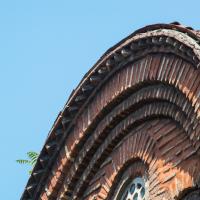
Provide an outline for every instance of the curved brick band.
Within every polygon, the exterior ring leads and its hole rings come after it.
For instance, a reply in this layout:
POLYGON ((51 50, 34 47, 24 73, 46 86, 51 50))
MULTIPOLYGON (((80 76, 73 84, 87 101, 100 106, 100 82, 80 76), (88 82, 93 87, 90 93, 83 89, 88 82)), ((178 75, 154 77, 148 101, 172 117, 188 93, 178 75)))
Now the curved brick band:
POLYGON ((200 126, 199 122, 200 110, 200 46, 199 33, 176 24, 166 25, 161 24, 146 27, 137 31, 109 50, 86 75, 70 98, 54 125, 43 148, 23 195, 21 199, 49 199, 89 199, 112 199, 116 197, 124 176, 131 177, 144 172, 148 174, 149 184, 149 199, 168 200, 178 198, 182 191, 193 186, 197 187, 200 179, 200 161, 199 157, 200 151, 200 126))
MULTIPOLYGON (((122 194, 122 192, 125 186, 130 183, 133 179, 137 177, 141 177, 147 182, 149 182, 149 175, 148 170, 149 172, 149 167, 141 160, 137 158, 138 159, 131 159, 124 164, 117 174, 118 175, 113 176, 112 181, 112 183, 108 178, 110 177, 101 177, 101 187, 97 195, 97 191, 96 189, 96 195, 94 190, 93 192, 93 196, 102 196, 105 198, 106 195, 108 199, 117 199, 119 195, 120 197, 122 194)), ((108 170, 108 164, 112 163, 112 166, 116 166, 111 158, 109 158, 109 163, 108 161, 100 168, 105 168, 106 164, 108 170)), ((94 181, 92 183, 88 189, 93 188, 94 181)), ((88 196, 91 191, 91 190, 88 190, 88 196)))
MULTIPOLYGON (((170 120, 158 120, 146 123, 144 127, 138 127, 138 130, 132 130, 128 136, 122 140, 120 144, 116 148, 110 155, 107 163, 100 167, 100 171, 99 174, 102 174, 99 181, 94 182, 95 176, 91 182, 89 189, 94 188, 96 184, 100 182, 101 186, 90 195, 99 199, 113 199, 114 194, 109 196, 110 190, 112 194, 112 188, 119 183, 117 180, 121 170, 127 162, 137 160, 138 158, 144 161, 148 167, 149 191, 149 199, 173 199, 178 196, 179 192, 193 185, 199 179, 198 171, 199 166, 198 155, 194 156, 186 161, 186 157, 191 154, 194 150, 190 142, 184 136, 184 131, 177 128, 176 124, 170 120), (110 186, 109 189, 105 190, 106 185, 108 188, 108 182, 110 186), (163 138, 162 132, 166 132, 163 138), (194 176, 196 180, 192 180, 194 176), (183 152, 180 155, 179 152, 183 152)), ((141 169, 140 166, 132 175, 141 169)))
MULTIPOLYGON (((171 114, 171 118, 178 116, 177 119, 173 119, 182 121, 182 126, 186 128, 186 132, 188 132, 188 134, 193 134, 190 132, 194 132, 192 127, 197 127, 198 121, 195 123, 196 125, 191 125, 194 123, 190 120, 193 119, 197 119, 197 115, 195 113, 194 109, 191 104, 186 97, 188 95, 183 95, 183 91, 182 93, 177 91, 171 86, 167 86, 167 78, 164 76, 166 80, 159 79, 155 80, 161 82, 163 83, 162 87, 158 82, 156 84, 153 78, 152 79, 152 83, 153 81, 154 85, 150 87, 150 82, 151 80, 148 75, 143 81, 142 77, 140 82, 140 76, 134 76, 138 78, 138 80, 132 79, 130 80, 134 80, 136 81, 132 82, 134 88, 135 87, 137 91, 132 91, 128 91, 128 93, 132 93, 133 92, 132 99, 130 96, 129 98, 125 95, 124 91, 129 89, 133 86, 129 84, 129 88, 123 85, 128 83, 129 78, 123 78, 115 74, 115 76, 113 76, 112 82, 106 82, 108 83, 104 86, 112 88, 111 84, 116 85, 120 88, 124 88, 126 89, 122 90, 125 100, 126 99, 124 103, 121 104, 121 107, 125 109, 124 113, 120 113, 119 110, 120 104, 116 107, 114 108, 112 107, 110 112, 108 116, 104 117, 103 121, 98 120, 98 126, 103 129, 104 129, 104 133, 102 133, 102 136, 106 134, 107 131, 108 134, 108 127, 105 132, 105 128, 103 128, 106 124, 107 122, 107 127, 111 126, 111 129, 115 130, 113 129, 115 125, 111 124, 111 119, 113 116, 114 120, 113 118, 114 123, 119 123, 116 127, 116 131, 117 129, 118 131, 120 126, 120 122, 124 118, 120 118, 118 122, 117 122, 116 118, 122 115, 126 116, 126 112, 131 111, 128 114, 133 112, 132 116, 133 115, 138 115, 136 111, 133 107, 132 109, 135 100, 136 107, 138 108, 142 108, 142 104, 145 104, 146 106, 153 101, 157 100, 158 101, 162 101, 160 100, 167 101, 160 104, 160 111, 159 110, 157 105, 147 110, 151 110, 153 112, 149 114, 152 115, 156 115, 152 113, 156 111, 160 112, 162 111, 162 115, 171 114), (178 108, 176 109, 186 109, 185 113, 184 113, 181 118, 181 113, 179 116, 173 104, 177 104, 178 108), (142 87, 136 86, 138 83, 142 84, 143 82, 147 82, 148 86, 147 88, 142 89, 142 87), (167 108, 166 102, 170 102, 171 100, 171 104, 167 109, 161 110, 166 106, 167 108), (167 92, 167 87, 171 87, 174 94, 167 92), (190 115, 193 113, 194 117, 188 116, 188 120, 184 119, 184 115, 190 115), (116 77, 116 81, 120 79, 122 81, 120 86, 120 82, 114 82, 116 77), (128 80, 124 82, 123 80, 128 80), (117 112, 117 114, 115 110, 119 111, 117 112), (140 105, 139 107, 137 106, 140 105), (117 115, 116 117, 114 116, 117 115)), ((134 65, 129 66, 122 69, 118 74, 122 76, 126 76, 127 75, 131 76, 131 70, 137 67, 142 69, 145 65, 146 68, 151 68, 152 63, 154 63, 153 67, 156 67, 155 63, 157 58, 158 60, 158 56, 155 57, 153 56, 146 58, 146 60, 151 60, 151 62, 149 62, 150 67, 147 65, 145 61, 139 61, 134 65), (139 63, 143 63, 143 65, 141 64, 139 63)), ((94 139, 99 137, 97 135, 100 131, 98 127, 92 132, 96 133, 94 136, 89 136, 94 138, 87 141, 90 141, 85 143, 86 148, 82 148, 82 150, 80 150, 80 156, 77 156, 78 163, 75 159, 74 165, 77 169, 80 164, 80 168, 82 168, 82 164, 79 160, 84 160, 84 158, 87 160, 92 156, 90 156, 82 158, 81 154, 84 155, 87 151, 91 145, 90 146, 91 141, 96 141, 94 139)), ((176 67, 178 66, 178 62, 181 67, 183 72, 186 71, 188 72, 190 70, 189 67, 190 65, 180 60, 179 61, 172 56, 165 56, 164 55, 163 60, 167 60, 167 57, 168 57, 168 65, 166 64, 162 66, 168 67, 169 72, 168 73, 170 72, 170 67, 169 63, 175 61, 176 67)), ((71 172, 66 175, 68 177, 72 177, 70 178, 64 178, 66 179, 67 187, 69 187, 69 189, 65 188, 66 189, 70 192, 71 188, 74 187, 74 183, 73 176, 75 177, 79 177, 80 179, 80 174, 77 176, 76 172, 75 167, 71 167, 71 172), (71 181, 72 187, 70 184, 71 181)), ((108 104, 110 95, 110 99, 117 99, 116 95, 121 95, 116 93, 115 94, 115 98, 113 98, 114 94, 111 93, 117 91, 116 90, 110 91, 108 97, 108 94, 100 94, 98 95, 105 96, 108 104)), ((173 84, 178 86, 176 79, 173 79, 173 84)), ((97 149, 98 143, 98 142, 95 144, 93 144, 93 148, 95 146, 97 149)), ((147 117, 147 113, 144 111, 140 113, 144 113, 147 117)), ((104 141, 108 143, 109 139, 108 138, 104 141)), ((106 91, 106 89, 102 88, 102 92, 106 91)), ((171 68, 174 69, 174 67, 171 63, 171 68)), ((197 139, 194 139, 194 143, 196 143, 197 139)), ((123 121, 127 122, 127 118, 123 121)), ((113 134, 109 133, 109 137, 113 134)), ((159 63, 163 63, 161 60, 160 62, 156 62, 159 63)), ((152 72, 151 76, 155 75, 152 72)), ((120 101, 122 101, 123 97, 122 96, 120 101)), ((98 104, 98 101, 93 100, 98 104)), ((94 163, 94 159, 91 158, 91 159, 94 163)), ((180 80, 180 84, 182 87, 182 85, 180 80)), ((120 93, 119 89, 118 91, 117 89, 118 93, 120 93)), ((86 129, 84 133, 87 133, 86 129)), ((83 186, 86 183, 82 183, 83 186)), ((193 69, 192 65, 190 68, 193 69)), ((163 70, 166 74, 166 69, 165 71, 163 70)), ((151 103, 149 107, 152 106, 151 103)), ((197 148, 198 150, 199 146, 199 144, 197 148)), ((96 121, 94 120, 89 120, 92 121, 96 121)), ((68 145, 69 149, 71 148, 68 145)), ((137 71, 141 71, 140 69, 137 71)), ((155 72, 158 74, 156 70, 155 72)), ((181 87, 179 87, 180 91, 181 87)), ((104 105, 101 107, 105 107, 104 105)), ((98 110, 102 110, 101 108, 98 110)), ((91 130, 90 128, 90 132, 91 134, 91 130)), ((98 156, 94 156, 95 158, 98 156)), ((141 120, 142 118, 138 119, 141 120)), ((79 170, 76 171, 80 172, 79 170)), ((83 176, 85 176, 84 173, 83 176)), ((171 83, 172 85, 172 80, 171 83)), ((89 171, 91 170, 86 170, 89 171)))

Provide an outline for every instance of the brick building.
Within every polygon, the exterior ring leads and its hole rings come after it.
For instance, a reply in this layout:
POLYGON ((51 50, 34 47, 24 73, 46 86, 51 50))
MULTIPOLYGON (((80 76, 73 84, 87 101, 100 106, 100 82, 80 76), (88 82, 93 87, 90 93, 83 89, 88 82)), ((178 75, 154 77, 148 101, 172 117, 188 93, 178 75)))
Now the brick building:
POLYGON ((50 132, 22 196, 21 200, 105 200, 175 200, 200 200, 200 194, 200 98, 200 32, 175 22, 170 24, 159 24, 148 26, 138 30, 108 50, 84 77, 70 97, 63 110, 57 118, 50 132))

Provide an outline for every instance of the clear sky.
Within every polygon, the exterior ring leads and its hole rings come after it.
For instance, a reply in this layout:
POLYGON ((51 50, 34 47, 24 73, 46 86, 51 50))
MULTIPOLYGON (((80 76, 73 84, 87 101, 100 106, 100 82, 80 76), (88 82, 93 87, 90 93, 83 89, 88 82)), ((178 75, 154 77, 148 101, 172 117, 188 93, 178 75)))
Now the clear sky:
POLYGON ((17 164, 15 160, 21 158, 26 158, 26 152, 31 150, 39 152, 43 145, 47 135, 57 115, 64 105, 73 88, 75 88, 83 76, 106 50, 113 45, 137 29, 146 25, 160 22, 167 23, 178 21, 186 25, 194 27, 196 29, 200 29, 200 0, 169 0, 165 1, 159 0, 92 0, 33 0, 5 0, 0 2, 0 89, 1 93, 0 106, 0 151, 1 155, 0 174, 1 172, 0 191, 2 200, 19 200, 28 178, 28 168, 17 164))

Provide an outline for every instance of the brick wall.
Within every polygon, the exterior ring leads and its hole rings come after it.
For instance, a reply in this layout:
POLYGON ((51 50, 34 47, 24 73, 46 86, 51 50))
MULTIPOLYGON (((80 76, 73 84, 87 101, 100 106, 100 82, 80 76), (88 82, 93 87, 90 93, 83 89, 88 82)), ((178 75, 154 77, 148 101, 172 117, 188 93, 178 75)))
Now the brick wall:
MULTIPOLYGON (((66 194, 64 198, 68 199, 67 194, 77 198, 83 197, 86 199, 106 199, 110 194, 115 186, 115 178, 126 163, 134 164, 134 160, 140 159, 148 168, 150 199, 173 199, 179 195, 184 189, 192 187, 196 185, 199 179, 200 161, 198 156, 199 144, 198 135, 196 129, 199 125, 198 116, 198 108, 195 113, 194 104, 197 103, 196 97, 199 92, 199 70, 197 70, 189 63, 173 55, 150 55, 122 69, 112 76, 95 96, 83 113, 78 117, 76 126, 66 142, 66 147, 73 158, 73 149, 77 147, 77 142, 88 135, 80 150, 74 153, 74 159, 66 170, 64 183, 59 194, 66 194), (102 165, 106 160, 110 161, 106 164, 102 165)), ((70 162, 67 158, 65 163, 70 162)))
POLYGON ((67 199, 82 200, 90 200, 117 199, 123 188, 123 184, 137 176, 145 177, 148 182, 149 200, 155 200, 192 199, 191 195, 199 196, 200 176, 200 126, 199 122, 200 112, 200 39, 195 31, 186 28, 179 25, 155 25, 147 27, 136 32, 118 44, 107 52, 88 73, 83 79, 58 117, 52 129, 42 150, 37 163, 29 180, 22 199, 63 200, 67 199))

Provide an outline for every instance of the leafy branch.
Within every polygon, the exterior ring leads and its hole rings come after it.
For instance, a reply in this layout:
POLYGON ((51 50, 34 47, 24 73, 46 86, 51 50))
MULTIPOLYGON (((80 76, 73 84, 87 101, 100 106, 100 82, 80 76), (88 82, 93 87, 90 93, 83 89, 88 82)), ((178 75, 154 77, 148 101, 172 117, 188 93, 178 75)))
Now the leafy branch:
MULTIPOLYGON (((31 151, 29 152, 27 152, 28 159, 20 159, 16 160, 17 163, 22 164, 27 164, 31 166, 33 169, 35 165, 38 157, 40 155, 38 153, 31 151)), ((32 172, 32 170, 30 170, 29 173, 30 175, 32 172)))

